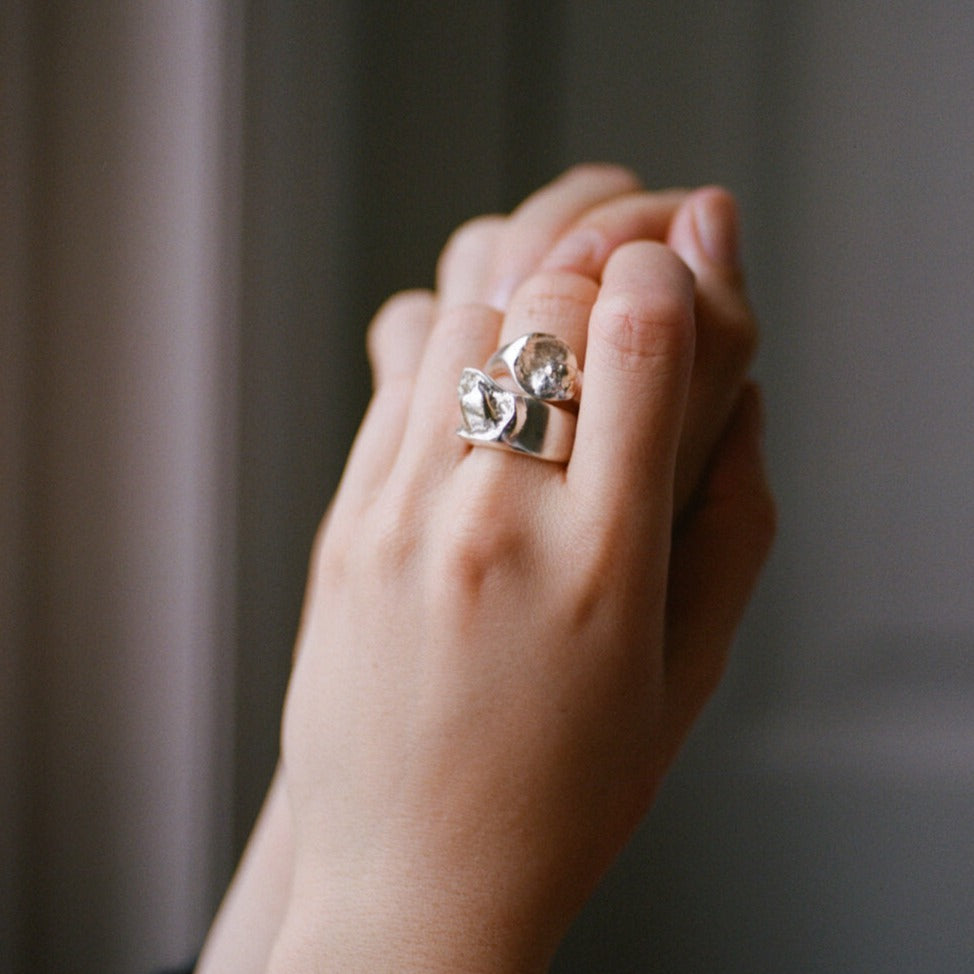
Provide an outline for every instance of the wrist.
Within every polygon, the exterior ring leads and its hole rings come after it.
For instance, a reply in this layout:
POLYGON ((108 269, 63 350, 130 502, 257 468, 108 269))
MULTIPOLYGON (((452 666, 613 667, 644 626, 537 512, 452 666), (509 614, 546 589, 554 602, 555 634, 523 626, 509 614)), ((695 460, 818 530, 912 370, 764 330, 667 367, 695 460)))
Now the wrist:
POLYGON ((487 899, 481 890, 476 894, 459 893, 447 883, 368 881, 360 877, 351 882, 331 884, 329 889, 296 882, 268 968, 269 974, 332 974, 375 974, 379 972, 442 974, 530 974, 547 970, 557 939, 542 937, 542 926, 502 908, 508 901, 501 892, 487 899))

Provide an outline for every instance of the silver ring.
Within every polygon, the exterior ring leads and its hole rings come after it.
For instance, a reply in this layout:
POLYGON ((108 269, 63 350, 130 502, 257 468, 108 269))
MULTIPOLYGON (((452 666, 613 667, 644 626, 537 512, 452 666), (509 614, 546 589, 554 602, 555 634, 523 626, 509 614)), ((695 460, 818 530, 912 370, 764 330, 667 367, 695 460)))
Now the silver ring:
POLYGON ((580 397, 582 374, 578 367, 577 358, 569 345, 556 336, 537 332, 524 335, 499 349, 488 362, 484 370, 488 375, 498 377, 503 374, 511 377, 521 392, 534 398, 546 401, 569 401, 580 397))
POLYGON ((458 386, 458 393, 463 424, 457 431, 458 435, 474 445, 505 449, 545 460, 564 463, 570 458, 574 442, 576 418, 568 411, 556 408, 539 399, 505 389, 479 369, 468 368, 463 370, 458 386))

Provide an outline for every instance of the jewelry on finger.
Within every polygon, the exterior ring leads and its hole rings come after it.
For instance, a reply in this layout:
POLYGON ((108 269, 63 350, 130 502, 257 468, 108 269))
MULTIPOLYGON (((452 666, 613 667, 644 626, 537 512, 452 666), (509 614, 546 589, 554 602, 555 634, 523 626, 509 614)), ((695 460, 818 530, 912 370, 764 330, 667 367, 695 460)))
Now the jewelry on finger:
POLYGON ((566 462, 570 457, 574 441, 576 420, 570 411, 556 408, 537 398, 505 389, 484 372, 468 367, 463 370, 458 386, 458 394, 463 425, 456 432, 473 445, 504 449, 554 462, 566 462))
POLYGON ((535 332, 522 336, 502 347, 491 357, 484 369, 485 373, 496 378, 506 374, 512 378, 520 391, 529 396, 546 401, 568 401, 578 398, 581 389, 582 373, 579 369, 576 356, 568 344, 556 336, 535 332))

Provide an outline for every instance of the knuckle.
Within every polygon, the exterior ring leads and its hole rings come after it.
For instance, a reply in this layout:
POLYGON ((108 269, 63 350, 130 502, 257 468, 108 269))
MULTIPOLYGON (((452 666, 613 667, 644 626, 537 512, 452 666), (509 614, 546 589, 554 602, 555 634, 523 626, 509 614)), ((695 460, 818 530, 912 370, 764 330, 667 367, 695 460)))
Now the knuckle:
POLYGON ((623 618, 634 603, 644 604, 649 597, 651 587, 646 567, 650 562, 633 550, 634 534, 631 523, 624 517, 605 511, 576 519, 568 531, 569 547, 573 554, 571 570, 565 572, 562 583, 570 594, 565 604, 572 606, 571 620, 575 629, 582 630, 593 624, 599 625, 601 620, 623 618), (620 564, 628 565, 628 570, 620 571, 620 564))
POLYGON ((478 597, 489 585, 491 578, 502 575, 522 547, 522 540, 516 530, 494 526, 486 528, 483 522, 466 519, 457 524, 448 545, 444 548, 439 563, 434 566, 433 578, 438 590, 448 589, 449 595, 465 599, 478 597))
POLYGON ((410 327, 416 320, 428 318, 431 313, 434 299, 430 291, 419 289, 401 291, 393 295, 382 304, 370 323, 366 332, 366 347, 369 358, 374 366, 382 357, 383 351, 399 332, 410 327))
POLYGON ((482 215, 467 221, 452 232, 440 255, 437 270, 437 279, 442 280, 458 264, 465 263, 471 260, 478 261, 483 259, 485 254, 492 248, 499 232, 505 223, 505 219, 498 215, 482 215))
POLYGON ((463 505, 453 505, 453 514, 444 524, 443 533, 433 547, 434 556, 431 562, 431 587, 440 597, 464 603, 479 598, 497 580, 507 579, 521 570, 530 547, 523 519, 513 516, 491 476, 482 478, 480 487, 468 484, 463 505))
POLYGON ((598 340, 609 354, 611 362, 621 371, 638 371, 649 361, 665 359, 682 359, 691 353, 694 339, 694 325, 692 313, 682 301, 671 295, 661 294, 639 296, 620 294, 609 298, 592 321, 593 339, 598 340))
POLYGON ((428 290, 420 288, 402 290, 394 294, 382 304, 376 316, 377 320, 387 320, 396 322, 426 315, 434 300, 432 293, 428 290))
POLYGON ((417 527, 421 517, 412 498, 403 498, 398 503, 383 495, 374 506, 367 521, 368 527, 358 536, 357 551, 364 561, 378 577, 379 581, 401 579, 412 570, 420 547, 417 527))
POLYGON ((561 271, 541 271, 532 276, 515 296, 509 313, 524 319, 526 323, 539 325, 538 331, 556 327, 559 321, 587 320, 598 292, 598 286, 594 281, 577 274, 561 271))

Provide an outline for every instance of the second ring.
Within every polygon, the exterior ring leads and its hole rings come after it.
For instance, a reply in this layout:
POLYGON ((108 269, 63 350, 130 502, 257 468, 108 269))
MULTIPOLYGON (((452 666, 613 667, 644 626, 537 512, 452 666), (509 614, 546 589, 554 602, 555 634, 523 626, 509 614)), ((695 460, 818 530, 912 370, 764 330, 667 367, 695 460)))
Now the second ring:
POLYGON ((522 336, 503 346, 491 357, 484 369, 485 373, 494 377, 506 375, 511 377, 520 391, 527 395, 543 401, 567 402, 579 398, 581 390, 582 373, 578 366, 576 355, 568 344, 556 336, 544 333, 533 332, 522 336))

